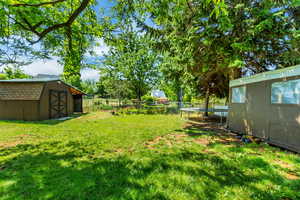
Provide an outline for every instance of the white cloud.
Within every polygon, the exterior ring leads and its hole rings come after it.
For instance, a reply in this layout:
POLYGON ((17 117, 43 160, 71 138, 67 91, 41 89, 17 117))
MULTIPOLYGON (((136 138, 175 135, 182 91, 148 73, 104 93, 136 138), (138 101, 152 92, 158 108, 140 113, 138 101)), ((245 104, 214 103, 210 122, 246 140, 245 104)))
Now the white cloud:
MULTIPOLYGON (((40 74, 59 75, 63 73, 63 66, 58 63, 58 57, 54 57, 50 60, 38 60, 29 65, 25 66, 22 67, 22 68, 26 74, 29 74, 34 76, 38 74, 40 74)), ((96 54, 95 56, 89 58, 88 60, 92 61, 94 59, 98 60, 97 56, 98 57, 102 57, 105 53, 106 55, 110 49, 110 47, 106 45, 103 39, 97 39, 95 45, 93 49, 96 54)), ((99 71, 92 69, 83 69, 81 72, 81 76, 82 80, 99 80, 99 71)))
POLYGON ((63 71, 63 66, 58 63, 57 58, 54 58, 50 60, 39 60, 29 65, 23 67, 24 72, 31 75, 44 74, 56 75, 60 75, 63 71))
MULTIPOLYGON (((57 58, 53 58, 52 60, 40 60, 33 63, 29 65, 22 67, 22 68, 26 74, 35 75, 40 74, 59 75, 63 73, 63 66, 58 63, 57 58)), ((91 69, 83 69, 81 72, 81 78, 84 80, 98 80, 99 78, 99 73, 97 70, 91 69)))
POLYGON ((110 49, 111 48, 107 45, 105 43, 103 39, 97 39, 96 42, 96 44, 93 49, 95 52, 97 57, 98 56, 104 56, 102 55, 107 54, 110 49))
POLYGON ((92 69, 90 69, 86 68, 88 69, 83 69, 81 72, 81 76, 82 80, 93 80, 98 81, 100 76, 99 73, 99 71, 92 69))

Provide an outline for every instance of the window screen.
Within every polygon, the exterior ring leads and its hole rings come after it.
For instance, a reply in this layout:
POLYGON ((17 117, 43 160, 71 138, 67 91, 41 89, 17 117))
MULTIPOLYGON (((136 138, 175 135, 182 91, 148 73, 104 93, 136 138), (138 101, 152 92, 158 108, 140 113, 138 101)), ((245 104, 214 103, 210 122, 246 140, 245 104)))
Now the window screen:
POLYGON ((272 84, 271 98, 271 102, 275 104, 300 104, 300 79, 296 80, 294 80, 283 82, 276 82, 272 84))
POLYGON ((242 87, 232 88, 232 103, 245 103, 246 95, 246 87, 244 86, 242 87))

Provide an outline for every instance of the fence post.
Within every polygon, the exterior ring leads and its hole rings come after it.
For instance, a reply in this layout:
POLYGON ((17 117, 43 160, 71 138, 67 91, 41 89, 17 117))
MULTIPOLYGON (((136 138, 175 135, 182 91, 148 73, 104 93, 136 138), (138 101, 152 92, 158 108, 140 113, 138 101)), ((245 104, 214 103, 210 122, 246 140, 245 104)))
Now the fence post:
POLYGON ((92 110, 94 113, 95 109, 95 102, 93 97, 92 102, 92 110))

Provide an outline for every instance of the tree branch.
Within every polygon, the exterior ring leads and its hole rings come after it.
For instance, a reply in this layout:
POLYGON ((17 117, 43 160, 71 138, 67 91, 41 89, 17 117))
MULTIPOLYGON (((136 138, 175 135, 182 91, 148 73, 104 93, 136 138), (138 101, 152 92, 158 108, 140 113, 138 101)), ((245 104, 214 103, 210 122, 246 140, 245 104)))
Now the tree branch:
MULTIPOLYGON (((28 27, 29 28, 25 28, 28 30, 38 35, 40 33, 36 31, 36 29, 40 23, 36 24, 37 25, 32 26, 28 20, 27 20, 25 16, 22 16, 24 15, 20 12, 18 12, 21 18, 25 23, 28 27)), ((22 23, 22 27, 24 28, 24 26, 22 23)), ((18 24, 20 24, 19 22, 18 24)))
MULTIPOLYGON (((53 25, 47 28, 40 32, 39 33, 36 29, 43 23, 41 22, 40 22, 35 25, 31 25, 27 19, 21 14, 20 15, 22 19, 28 27, 28 28, 23 25, 24 24, 18 23, 23 29, 24 29, 32 32, 38 36, 39 37, 38 40, 34 41, 28 41, 32 44, 34 44, 38 42, 42 39, 49 33, 58 29, 65 27, 70 27, 72 24, 80 14, 88 5, 91 0, 83 0, 80 5, 70 16, 66 22, 58 24, 53 25)), ((59 0, 61 1, 63 0, 59 0)))
POLYGON ((48 2, 44 2, 36 4, 20 3, 16 4, 12 4, 11 6, 16 7, 38 7, 48 5, 52 5, 66 1, 67 0, 54 0, 56 1, 48 2))
POLYGON ((134 18, 136 22, 138 27, 140 27, 144 30, 145 30, 152 35, 158 38, 159 37, 163 36, 164 35, 164 31, 150 26, 145 23, 139 19, 136 15, 133 15, 133 19, 134 18))

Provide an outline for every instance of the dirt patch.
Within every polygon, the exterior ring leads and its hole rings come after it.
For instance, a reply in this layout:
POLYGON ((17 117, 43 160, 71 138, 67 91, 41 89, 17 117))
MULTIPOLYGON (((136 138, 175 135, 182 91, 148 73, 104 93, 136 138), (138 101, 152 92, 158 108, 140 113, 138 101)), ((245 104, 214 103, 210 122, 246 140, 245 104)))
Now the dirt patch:
POLYGON ((158 144, 171 146, 177 144, 188 143, 193 142, 200 145, 207 146, 213 142, 217 142, 225 144, 236 143, 242 143, 239 139, 234 137, 235 134, 229 132, 223 127, 218 124, 220 123, 210 122, 189 122, 184 125, 183 130, 180 130, 180 132, 184 132, 184 134, 177 133, 173 133, 163 136, 159 136, 155 138, 152 140, 147 141, 144 145, 148 148, 154 149, 153 148, 158 144), (207 138, 201 137, 203 135, 207 135, 211 136, 211 139, 207 138), (201 131, 209 131, 209 133, 204 132, 204 133, 201 131))
POLYGON ((23 143, 26 138, 31 137, 34 135, 26 134, 20 134, 22 135, 18 135, 14 137, 15 140, 14 141, 2 142, 0 144, 0 148, 7 148, 14 147, 18 145, 23 143))
POLYGON ((13 142, 8 142, 0 143, 0 148, 8 148, 18 146, 16 145, 23 143, 20 141, 11 141, 13 142))
POLYGON ((182 143, 186 141, 183 139, 189 136, 185 134, 170 134, 163 136, 159 136, 155 138, 152 140, 148 141, 144 144, 147 148, 151 149, 155 148, 153 147, 160 144, 163 145, 165 145, 164 144, 171 147, 172 146, 175 144, 182 143))
POLYGON ((215 140, 217 143, 227 144, 236 143, 242 144, 242 141, 241 143, 240 139, 233 137, 228 136, 226 137, 219 138, 215 140))
POLYGON ((116 153, 120 153, 124 152, 124 150, 120 148, 116 149, 113 151, 116 153))
POLYGON ((159 136, 157 137, 152 140, 146 142, 145 145, 153 145, 159 143, 162 139, 164 137, 161 136, 159 136))
POLYGON ((274 162, 275 164, 280 166, 282 168, 287 169, 288 172, 283 171, 281 170, 282 175, 287 179, 290 180, 298 180, 300 179, 299 175, 298 175, 293 171, 295 170, 294 165, 278 159, 277 158, 274 162))
POLYGON ((284 175, 286 179, 291 180, 299 180, 300 178, 298 175, 290 173, 285 173, 284 175))
POLYGON ((204 149, 203 152, 207 154, 216 154, 218 153, 209 149, 204 149))
MULTIPOLYGON (((218 123, 214 122, 210 122, 204 121, 202 122, 190 122, 186 123, 183 129, 187 131, 192 130, 196 130, 213 133, 214 135, 219 136, 221 136, 236 135, 232 133, 218 123)), ((196 134, 190 134, 193 135, 198 135, 196 134)))
POLYGON ((286 168, 292 170, 294 169, 294 166, 293 165, 278 159, 274 161, 275 163, 276 164, 283 168, 286 168))
POLYGON ((74 118, 74 120, 92 120, 92 121, 96 120, 100 120, 104 119, 109 118, 112 116, 110 112, 111 111, 103 112, 105 111, 101 111, 99 112, 87 115, 79 116, 81 117, 74 118))
POLYGON ((185 134, 171 134, 168 136, 172 136, 178 139, 183 138, 188 136, 185 134))
POLYGON ((186 138, 190 136, 186 134, 178 134, 174 133, 176 134, 170 134, 163 136, 159 136, 152 140, 148 141, 144 144, 147 148, 152 149, 157 145, 166 145, 170 147, 177 144, 188 143, 193 142, 200 145, 207 146, 210 144, 210 140, 206 138, 193 138, 191 137, 187 140, 186 138))
POLYGON ((195 143, 206 146, 210 144, 210 141, 208 139, 204 138, 198 138, 194 140, 195 143))
POLYGON ((18 135, 14 138, 20 139, 24 139, 24 138, 32 136, 33 135, 27 134, 20 134, 22 135, 18 135))

